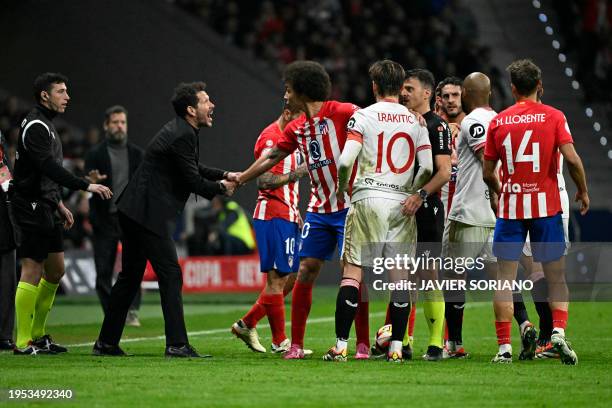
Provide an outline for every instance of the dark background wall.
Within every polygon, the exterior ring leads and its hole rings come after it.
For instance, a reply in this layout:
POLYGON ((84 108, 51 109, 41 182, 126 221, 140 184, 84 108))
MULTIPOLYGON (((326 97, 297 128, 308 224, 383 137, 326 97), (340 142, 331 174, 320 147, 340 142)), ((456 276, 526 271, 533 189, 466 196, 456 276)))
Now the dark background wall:
MULTIPOLYGON (((209 95, 216 105, 214 128, 201 130, 201 162, 231 170, 242 170, 252 161, 254 142, 260 130, 277 117, 280 111, 283 88, 281 78, 271 76, 245 53, 226 45, 223 39, 189 15, 161 0, 132 0, 76 1, 62 0, 24 1, 4 1, 0 18, 0 35, 3 39, 3 48, 0 52, 0 88, 27 100, 31 100, 31 87, 34 77, 43 71, 60 71, 69 77, 69 93, 72 99, 64 119, 82 128, 101 124, 105 108, 114 104, 123 104, 129 111, 129 138, 144 147, 159 128, 174 115, 169 100, 176 84, 182 81, 202 80, 207 82, 209 95)), ((236 195, 237 200, 250 211, 254 207, 255 189, 251 184, 236 195)))

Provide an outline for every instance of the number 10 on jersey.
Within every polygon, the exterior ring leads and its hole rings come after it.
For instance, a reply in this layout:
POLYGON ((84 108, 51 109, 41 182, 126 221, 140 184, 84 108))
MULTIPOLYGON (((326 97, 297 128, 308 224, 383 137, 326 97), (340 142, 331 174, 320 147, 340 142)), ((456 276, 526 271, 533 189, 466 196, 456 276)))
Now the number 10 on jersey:
POLYGON ((382 173, 383 157, 385 157, 389 169, 396 174, 400 174, 410 169, 414 161, 415 155, 415 149, 413 140, 407 133, 401 132, 395 133, 389 140, 387 144, 386 155, 385 153, 384 132, 382 132, 378 135, 376 173, 382 173), (407 161, 402 167, 397 167, 393 160, 392 153, 396 142, 401 139, 405 139, 407 142, 409 151, 407 155, 407 161))

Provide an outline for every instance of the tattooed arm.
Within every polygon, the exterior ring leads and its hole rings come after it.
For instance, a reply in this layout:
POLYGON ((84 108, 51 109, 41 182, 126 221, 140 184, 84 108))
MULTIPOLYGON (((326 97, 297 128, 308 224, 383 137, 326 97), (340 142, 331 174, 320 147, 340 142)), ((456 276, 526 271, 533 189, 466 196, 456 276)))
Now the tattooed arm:
POLYGON ((260 190, 269 190, 274 189, 289 183, 294 182, 308 173, 307 165, 304 163, 295 170, 288 173, 282 174, 274 174, 270 172, 266 172, 257 178, 257 185, 260 190))

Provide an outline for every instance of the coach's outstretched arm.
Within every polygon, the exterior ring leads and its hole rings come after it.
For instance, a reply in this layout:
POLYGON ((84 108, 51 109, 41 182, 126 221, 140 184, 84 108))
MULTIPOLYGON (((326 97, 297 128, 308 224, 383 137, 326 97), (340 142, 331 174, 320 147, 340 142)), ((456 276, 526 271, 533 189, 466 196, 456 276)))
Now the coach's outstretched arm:
POLYGON ((265 155, 256 160, 248 169, 241 173, 237 180, 240 185, 242 185, 258 177, 269 170, 281 161, 291 153, 280 149, 275 146, 265 155))
POLYGON ((580 202, 581 206, 580 211, 581 215, 585 215, 589 208, 590 202, 586 180, 586 176, 582 162, 580 157, 576 151, 573 143, 567 143, 562 145, 561 145, 559 149, 565 160, 568 166, 569 173, 577 188, 577 191, 575 197, 575 202, 580 202))

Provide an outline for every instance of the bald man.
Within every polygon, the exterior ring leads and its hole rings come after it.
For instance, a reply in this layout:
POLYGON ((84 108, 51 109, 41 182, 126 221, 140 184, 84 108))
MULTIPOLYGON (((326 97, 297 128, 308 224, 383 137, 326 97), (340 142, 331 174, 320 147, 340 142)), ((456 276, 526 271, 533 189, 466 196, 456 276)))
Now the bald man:
MULTIPOLYGON (((481 258, 489 276, 496 276, 496 260, 493 256, 491 246, 496 219, 489 202, 489 190, 482 177, 483 154, 489 123, 496 114, 489 105, 490 83, 488 76, 477 72, 469 75, 464 79, 462 87, 462 107, 467 114, 463 120, 457 142, 458 168, 456 189, 448 219, 448 226, 443 237, 443 256, 455 258, 474 259, 481 258)), ((467 356, 462 340, 462 325, 465 300, 465 290, 446 291, 445 317, 447 321, 448 337, 444 357, 451 358, 463 358, 467 356)), ((447 278, 465 280, 465 272, 460 270, 447 271, 447 278)))

